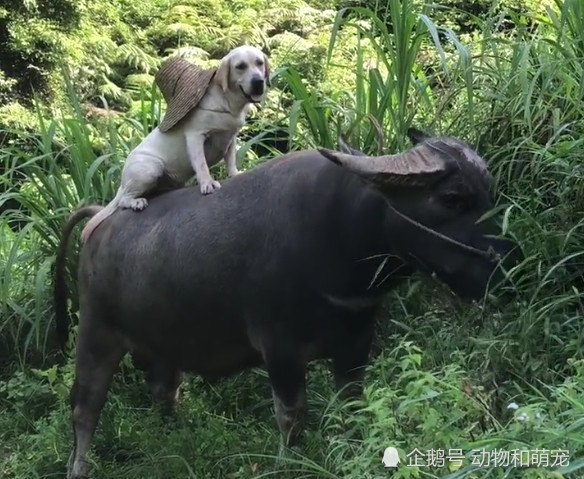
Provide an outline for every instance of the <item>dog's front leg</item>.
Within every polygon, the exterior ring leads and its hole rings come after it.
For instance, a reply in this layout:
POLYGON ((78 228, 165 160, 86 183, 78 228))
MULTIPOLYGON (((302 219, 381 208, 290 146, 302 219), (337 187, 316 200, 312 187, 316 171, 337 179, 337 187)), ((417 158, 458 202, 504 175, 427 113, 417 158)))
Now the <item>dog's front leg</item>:
POLYGON ((214 180, 210 173, 206 159, 204 150, 205 136, 204 134, 194 134, 186 137, 186 143, 189 159, 196 176, 202 195, 211 194, 214 190, 219 189, 221 185, 218 181, 214 180))
POLYGON ((234 137, 229 145, 227 150, 225 154, 225 160, 227 172, 229 177, 233 177, 240 173, 237 168, 236 159, 236 137, 234 137))

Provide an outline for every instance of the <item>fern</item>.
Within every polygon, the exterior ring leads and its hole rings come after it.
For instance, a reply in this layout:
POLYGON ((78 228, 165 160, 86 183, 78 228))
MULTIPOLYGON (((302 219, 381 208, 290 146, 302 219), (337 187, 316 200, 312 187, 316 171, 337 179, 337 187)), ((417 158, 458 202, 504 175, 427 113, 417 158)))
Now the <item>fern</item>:
POLYGON ((125 44, 118 47, 116 53, 116 62, 120 64, 129 66, 140 72, 148 74, 159 66, 159 60, 145 52, 143 49, 136 45, 132 44, 125 44))
POLYGON ((124 93, 122 89, 117 85, 106 78, 104 78, 104 82, 100 85, 98 89, 101 95, 107 98, 111 98, 115 100, 120 100, 124 97, 124 93))
POLYGON ((205 62, 209 60, 209 53, 203 49, 198 47, 192 46, 182 46, 184 47, 166 49, 168 54, 165 58, 173 56, 181 56, 197 63, 205 62))

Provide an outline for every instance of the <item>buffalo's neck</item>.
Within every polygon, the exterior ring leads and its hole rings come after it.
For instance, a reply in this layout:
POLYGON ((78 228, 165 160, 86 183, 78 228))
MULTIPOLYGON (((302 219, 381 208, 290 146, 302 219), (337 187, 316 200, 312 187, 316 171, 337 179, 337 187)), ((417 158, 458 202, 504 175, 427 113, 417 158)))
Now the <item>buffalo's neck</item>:
POLYGON ((328 277, 331 287, 328 293, 334 301, 356 305, 369 303, 378 303, 386 292, 412 274, 414 268, 395 255, 398 231, 391 231, 387 224, 388 214, 388 206, 383 197, 359 181, 349 180, 343 187, 344 191, 333 199, 334 206, 330 208, 336 212, 327 220, 329 228, 328 237, 333 260, 344 267, 337 271, 338 275, 328 277))

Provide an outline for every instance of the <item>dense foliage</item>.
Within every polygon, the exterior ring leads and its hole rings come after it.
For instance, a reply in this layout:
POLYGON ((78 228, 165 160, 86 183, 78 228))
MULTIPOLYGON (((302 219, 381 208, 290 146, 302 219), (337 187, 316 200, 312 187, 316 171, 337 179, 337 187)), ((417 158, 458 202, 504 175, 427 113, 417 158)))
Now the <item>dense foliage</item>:
MULTIPOLYGON (((175 422, 169 423, 153 408, 140 373, 127 362, 117 376, 95 439, 95 478, 194 477, 250 478, 255 477, 371 478, 392 477, 504 478, 582 477, 584 469, 584 329, 583 312, 584 108, 584 2, 577 0, 479 2, 448 0, 437 6, 414 0, 363 1, 171 0, 0 0, 0 361, 0 470, 4 478, 63 477, 72 442, 67 395, 72 382, 73 360, 56 355, 51 306, 51 271, 60 230, 70 211, 80 205, 112 198, 124 157, 159 121, 164 105, 151 79, 161 61, 170 55, 183 54, 203 65, 215 64, 232 46, 246 42, 259 46, 270 56, 274 78, 265 106, 255 111, 241 138, 237 160, 248 169, 282 151, 316 145, 335 147, 341 131, 353 146, 369 152, 401 150, 409 146, 404 134, 409 125, 458 136, 476 147, 487 160, 501 190, 497 209, 503 211, 503 230, 519 240, 527 256, 516 272, 520 293, 516 302, 499 309, 488 304, 462 305, 443 288, 419 276, 389 295, 379 322, 375 356, 368 371, 366 395, 353 413, 335 398, 325 365, 311 364, 308 383, 310 422, 302 448, 278 455, 278 439, 266 375, 260 368, 210 386, 194 377, 188 378, 175 422), (472 465, 472 449, 569 449, 569 467, 501 467, 472 465), (467 455, 462 465, 407 467, 406 454, 413 450, 462 449, 467 455), (397 446, 403 463, 393 474, 380 465, 384 448, 397 446)), ((70 284, 73 289, 76 251, 70 252, 70 284)))

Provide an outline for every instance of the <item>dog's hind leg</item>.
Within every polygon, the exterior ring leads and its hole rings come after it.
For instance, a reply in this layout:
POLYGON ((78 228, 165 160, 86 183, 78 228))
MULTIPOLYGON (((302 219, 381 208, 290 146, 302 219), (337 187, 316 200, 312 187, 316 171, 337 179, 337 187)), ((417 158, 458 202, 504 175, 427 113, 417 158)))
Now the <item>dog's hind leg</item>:
POLYGON ((160 160, 148 158, 142 156, 133 158, 127 162, 122 172, 122 179, 121 184, 115 196, 109 204, 88 221, 81 234, 81 238, 85 242, 96 228, 107 218, 113 214, 117 208, 128 208, 137 211, 143 210, 148 204, 146 198, 141 196, 155 189, 158 183, 165 174, 164 166, 160 160))
POLYGON ((121 185, 117 195, 118 197, 117 203, 120 208, 128 208, 136 211, 140 211, 146 208, 148 204, 147 200, 144 196, 155 188, 160 179, 165 175, 165 169, 163 163, 157 159, 140 156, 132 159, 127 162, 122 172, 121 185))

